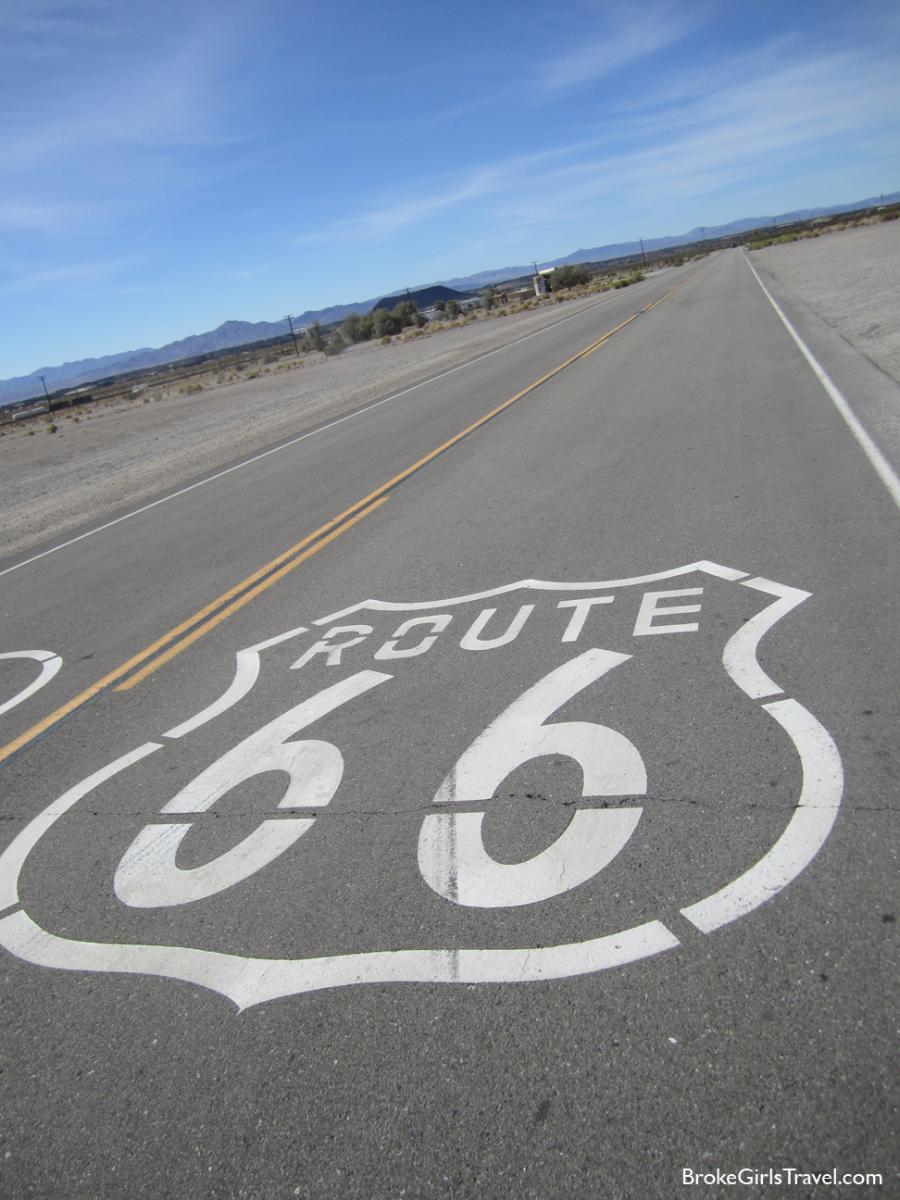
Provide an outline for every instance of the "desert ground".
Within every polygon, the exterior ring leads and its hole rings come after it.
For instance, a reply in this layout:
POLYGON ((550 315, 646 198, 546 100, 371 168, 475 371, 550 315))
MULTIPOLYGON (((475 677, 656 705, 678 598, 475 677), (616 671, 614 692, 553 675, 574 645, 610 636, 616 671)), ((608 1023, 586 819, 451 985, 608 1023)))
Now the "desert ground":
POLYGON ((900 382, 900 326, 896 320, 900 296, 900 222, 891 221, 846 230, 839 233, 753 251, 752 261, 763 267, 779 287, 795 296, 895 380, 900 382))

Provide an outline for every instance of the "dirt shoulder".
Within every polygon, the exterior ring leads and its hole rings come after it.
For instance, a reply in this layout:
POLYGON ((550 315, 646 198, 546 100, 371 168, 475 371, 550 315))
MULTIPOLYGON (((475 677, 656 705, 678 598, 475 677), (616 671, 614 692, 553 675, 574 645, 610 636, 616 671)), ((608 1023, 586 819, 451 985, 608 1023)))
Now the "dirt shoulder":
POLYGON ((0 476, 3 480, 0 557, 21 552, 142 501, 256 451, 544 327, 599 300, 595 295, 492 319, 481 319, 433 334, 382 344, 362 343, 331 359, 319 353, 269 362, 264 354, 257 369, 238 377, 217 369, 181 388, 151 389, 132 399, 108 401, 53 414, 57 432, 48 434, 43 418, 0 430, 0 476))
POLYGON ((750 261, 763 267, 776 283, 796 297, 895 380, 900 383, 900 327, 896 321, 900 293, 900 221, 891 221, 753 251, 749 255, 750 261))

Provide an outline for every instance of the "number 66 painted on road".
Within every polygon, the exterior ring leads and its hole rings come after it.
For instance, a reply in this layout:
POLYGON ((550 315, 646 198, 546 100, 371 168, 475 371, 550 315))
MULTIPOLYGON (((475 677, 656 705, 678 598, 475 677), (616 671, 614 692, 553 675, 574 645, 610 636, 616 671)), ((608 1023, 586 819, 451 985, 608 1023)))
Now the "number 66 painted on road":
MULTIPOLYGON (((624 735, 605 726, 584 722, 548 722, 548 718, 569 700, 631 656, 594 648, 551 672, 511 704, 466 750, 434 796, 436 805, 488 801, 506 776, 533 759, 547 755, 570 757, 583 769, 583 796, 642 795, 646 790, 646 771, 638 751, 624 735)), ((519 864, 500 864, 487 853, 482 838, 483 811, 431 814, 422 819, 417 860, 424 879, 437 894, 455 903, 473 907, 505 907, 539 902, 568 890, 596 875, 618 854, 636 828, 642 809, 636 807, 612 810, 577 810, 564 832, 542 852, 519 864)), ((212 764, 162 808, 164 814, 203 813, 235 786, 266 771, 286 771, 290 782, 277 807, 291 810, 327 807, 343 777, 343 756, 333 744, 319 740, 287 741, 321 717, 392 678, 388 673, 366 670, 321 691, 262 727, 212 764)), ((126 905, 142 908, 178 905, 211 897, 249 878, 294 845, 313 825, 315 816, 267 820, 228 852, 197 868, 179 868, 174 858, 192 824, 147 824, 123 855, 114 877, 115 894, 126 905)))

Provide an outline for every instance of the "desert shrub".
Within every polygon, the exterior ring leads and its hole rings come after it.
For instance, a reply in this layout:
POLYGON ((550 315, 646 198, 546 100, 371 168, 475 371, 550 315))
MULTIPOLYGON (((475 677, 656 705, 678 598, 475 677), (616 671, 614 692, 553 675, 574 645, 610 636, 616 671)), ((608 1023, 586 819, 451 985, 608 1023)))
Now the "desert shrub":
POLYGON ((316 321, 311 324, 308 328, 301 343, 301 348, 305 351, 318 351, 324 349, 325 339, 321 329, 320 323, 316 321))
POLYGON ((380 339, 380 344, 383 346, 390 345, 392 341, 392 337, 388 334, 384 334, 380 339))
POLYGON ((343 340, 348 346, 371 338, 373 330, 373 322, 370 315, 362 316, 356 313, 350 313, 343 321, 340 328, 340 333, 343 340))
POLYGON ((329 337, 323 348, 326 355, 332 357, 340 355, 345 348, 346 344, 338 331, 334 331, 329 337))
POLYGON ((197 382, 192 382, 183 386, 180 390, 180 395, 194 395, 202 391, 203 389, 202 385, 197 382))
POLYGON ((45 427, 46 431, 47 432, 52 434, 57 432, 58 426, 52 422, 48 422, 45 427))

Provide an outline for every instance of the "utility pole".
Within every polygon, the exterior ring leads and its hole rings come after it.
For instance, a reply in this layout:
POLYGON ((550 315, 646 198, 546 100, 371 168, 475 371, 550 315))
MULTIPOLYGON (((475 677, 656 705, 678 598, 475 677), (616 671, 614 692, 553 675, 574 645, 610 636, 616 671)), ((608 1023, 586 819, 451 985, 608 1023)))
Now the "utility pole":
POLYGON ((47 406, 47 411, 49 414, 52 410, 52 407, 44 376, 40 375, 39 377, 42 383, 43 389, 45 394, 47 406))
POLYGON ((285 318, 288 322, 291 336, 292 337, 296 355, 299 359, 301 357, 297 341, 297 339, 292 322, 292 314, 287 314, 285 318))
POLYGON ((642 237, 639 238, 641 249, 641 253, 642 263, 645 268, 647 267, 646 257, 644 249, 644 245, 642 237))

